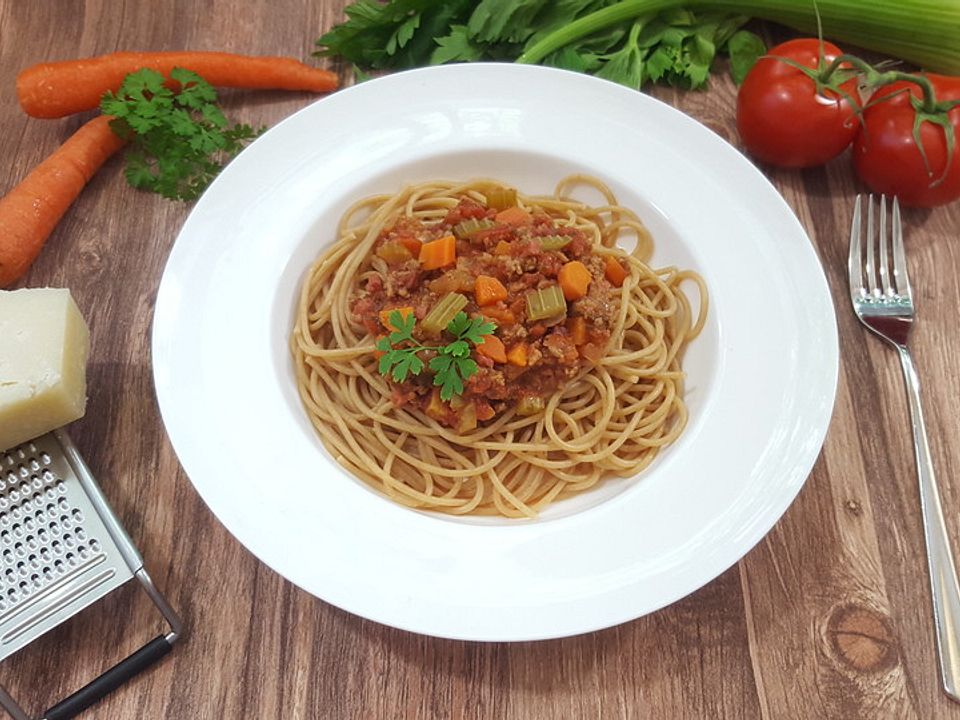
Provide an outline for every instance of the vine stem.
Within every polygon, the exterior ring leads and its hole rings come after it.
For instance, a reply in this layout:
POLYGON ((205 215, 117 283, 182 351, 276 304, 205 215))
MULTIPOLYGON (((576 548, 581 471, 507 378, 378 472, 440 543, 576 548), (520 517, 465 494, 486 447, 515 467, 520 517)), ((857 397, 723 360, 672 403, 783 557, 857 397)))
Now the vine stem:
POLYGON ((824 70, 820 76, 819 80, 824 83, 828 83, 832 75, 845 64, 852 66, 866 75, 867 83, 872 90, 899 81, 911 82, 920 87, 922 92, 922 110, 927 113, 935 113, 939 110, 933 86, 929 79, 922 75, 896 71, 879 72, 871 65, 857 56, 846 54, 841 54, 832 61, 824 70))

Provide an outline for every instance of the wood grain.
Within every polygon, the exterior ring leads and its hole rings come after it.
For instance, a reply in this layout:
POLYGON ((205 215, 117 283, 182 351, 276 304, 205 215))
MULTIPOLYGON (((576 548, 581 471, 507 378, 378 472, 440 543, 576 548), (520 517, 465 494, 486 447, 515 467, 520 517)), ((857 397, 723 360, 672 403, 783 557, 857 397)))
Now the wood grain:
MULTIPOLYGON (((479 718, 711 718, 762 719, 955 718, 960 710, 939 691, 917 490, 897 358, 858 326, 846 303, 845 259, 851 197, 861 189, 843 157, 825 168, 799 172, 765 170, 807 229, 824 263, 836 301, 843 361, 833 422, 822 454, 800 496, 769 535, 737 565, 691 596, 640 620, 584 636, 540 643, 484 644, 429 639, 378 625, 338 610, 304 593, 258 562, 215 521, 181 470, 160 423, 152 385, 149 336, 153 305, 165 258, 190 207, 133 191, 122 181, 120 161, 110 161, 70 210, 22 286, 69 286, 89 319, 94 349, 89 370, 90 406, 71 432, 157 581, 187 620, 189 635, 170 657, 84 715, 89 718, 479 718)), ((6 171, 0 186, 3 193, 86 119, 30 120, 17 109, 13 90, 16 71, 27 64, 126 49, 208 49, 308 57, 316 37, 340 18, 344 1, 186 0, 170 3, 129 0, 0 1, 0 158, 6 171)), ((960 304, 960 203, 950 207, 906 214, 910 269, 919 300, 920 320, 914 338, 933 450, 952 536, 956 543, 960 505, 960 384, 957 309, 960 304)), ((0 666, 0 681, 32 711, 38 712, 138 646, 162 627, 148 602, 131 588, 104 600, 0 666)), ((732 114, 736 88, 720 73, 706 92, 653 91, 736 145, 732 114)), ((231 118, 271 125, 314 99, 304 94, 224 92, 231 118)))

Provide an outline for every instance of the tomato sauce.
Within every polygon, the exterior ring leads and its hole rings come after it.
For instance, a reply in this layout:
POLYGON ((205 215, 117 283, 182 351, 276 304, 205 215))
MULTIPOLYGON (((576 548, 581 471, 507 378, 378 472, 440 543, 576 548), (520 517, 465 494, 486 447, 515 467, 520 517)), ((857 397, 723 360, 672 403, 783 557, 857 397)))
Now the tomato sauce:
MULTIPOLYGON (((427 346, 420 323, 447 293, 460 293, 468 299, 463 311, 470 316, 482 316, 497 325, 494 333, 504 345, 507 362, 496 361, 473 348, 471 356, 479 368, 466 382, 462 395, 439 403, 429 370, 398 383, 390 379, 393 403, 398 407, 415 404, 439 421, 462 430, 491 419, 514 407, 520 414, 535 414, 550 394, 601 359, 609 341, 616 308, 614 287, 605 276, 605 257, 592 252, 592 240, 582 230, 560 224, 544 212, 500 213, 465 197, 438 223, 404 218, 382 232, 373 249, 373 268, 351 299, 352 318, 378 338, 389 334, 382 320, 384 311, 411 308, 418 322, 413 335, 427 346), (565 302, 564 310, 545 318, 530 318, 529 294, 558 284, 562 268, 575 260, 589 271, 589 282, 583 295, 565 302), (426 270, 415 252, 419 246, 452 235, 457 238, 455 260, 443 267, 426 270), (506 290, 506 298, 484 303, 477 301, 479 276, 496 279, 506 290)), ((420 358, 429 363, 429 351, 420 358)))

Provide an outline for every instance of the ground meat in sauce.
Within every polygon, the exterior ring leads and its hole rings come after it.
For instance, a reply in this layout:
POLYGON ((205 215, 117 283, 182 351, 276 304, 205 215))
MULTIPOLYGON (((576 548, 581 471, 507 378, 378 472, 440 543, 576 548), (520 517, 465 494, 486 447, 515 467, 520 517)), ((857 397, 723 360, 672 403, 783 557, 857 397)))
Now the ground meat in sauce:
MULTIPOLYGON (((410 308, 420 322, 448 292, 459 292, 468 299, 464 312, 471 316, 482 315, 497 323, 496 335, 509 353, 522 345, 526 355, 526 364, 497 362, 474 348, 471 355, 479 367, 467 381, 457 407, 471 404, 479 421, 490 420, 529 396, 545 397, 576 376, 596 358, 597 347, 606 347, 615 312, 615 290, 604 276, 604 260, 592 252, 590 239, 578 228, 558 225, 546 213, 536 212, 524 222, 512 225, 496 221, 496 212, 469 198, 464 198, 439 222, 428 224, 406 217, 382 232, 373 249, 411 239, 425 243, 451 234, 455 226, 466 220, 492 221, 493 226, 456 241, 456 263, 437 270, 424 270, 416 256, 399 252, 404 259, 390 263, 379 258, 373 270, 365 272, 350 302, 353 321, 378 337, 387 335, 380 313, 399 308, 410 308), (556 284, 561 268, 573 259, 584 263, 592 277, 585 297, 567 303, 567 313, 535 322, 527 319, 527 294, 556 284), (479 274, 497 279, 509 293, 507 299, 484 307, 477 305, 472 286, 479 274), (571 238, 562 249, 545 251, 539 239, 553 234, 571 238), (577 346, 568 325, 582 317, 586 328, 584 344, 577 346)), ((456 426, 460 415, 449 402, 438 413, 436 393, 429 370, 402 383, 392 382, 391 400, 396 407, 415 404, 447 425, 456 426)), ((413 331, 417 340, 424 341, 419 324, 413 331)), ((433 353, 424 352, 420 356, 426 365, 433 353)))
POLYGON ((385 282, 385 293, 387 298, 407 298, 419 283, 421 272, 420 264, 417 260, 411 259, 398 266, 387 274, 385 282))

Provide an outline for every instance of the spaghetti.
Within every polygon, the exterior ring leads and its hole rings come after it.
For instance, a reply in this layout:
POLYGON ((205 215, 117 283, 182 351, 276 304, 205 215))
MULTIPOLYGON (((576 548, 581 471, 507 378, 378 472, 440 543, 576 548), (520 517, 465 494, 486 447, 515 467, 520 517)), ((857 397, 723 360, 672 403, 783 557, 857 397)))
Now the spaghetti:
POLYGON ((416 183, 393 195, 379 195, 356 202, 342 217, 335 242, 311 267, 302 285, 291 343, 299 392, 310 420, 329 452, 346 469, 400 504, 444 513, 534 517, 546 504, 587 490, 608 476, 632 477, 650 464, 662 448, 677 439, 687 422, 681 361, 687 343, 699 334, 705 322, 708 300, 704 280, 692 270, 648 267, 654 243, 636 213, 618 204, 612 192, 597 178, 576 174, 560 181, 553 196, 526 196, 491 180, 416 183), (466 314, 493 318, 499 347, 524 349, 520 362, 486 358, 479 346, 471 348, 476 376, 466 380, 462 396, 439 401, 428 371, 402 382, 381 373, 375 345, 392 327, 376 328, 386 305, 414 313, 421 324, 431 302, 447 289, 467 297, 466 314), (589 295, 566 294, 563 314, 539 321, 522 298, 557 283, 556 267, 578 264, 585 269, 589 295), (423 263, 423 243, 449 236, 452 228, 461 257, 439 269, 423 263), (482 273, 499 274, 498 284, 510 292, 493 303, 468 290, 482 273), (606 203, 595 208, 571 198, 572 191, 583 184, 600 192, 606 203), (689 280, 697 289, 697 312, 680 286, 689 280), (628 254, 617 243, 630 235, 637 241, 628 254), (516 207, 500 211, 505 195, 516 207))

